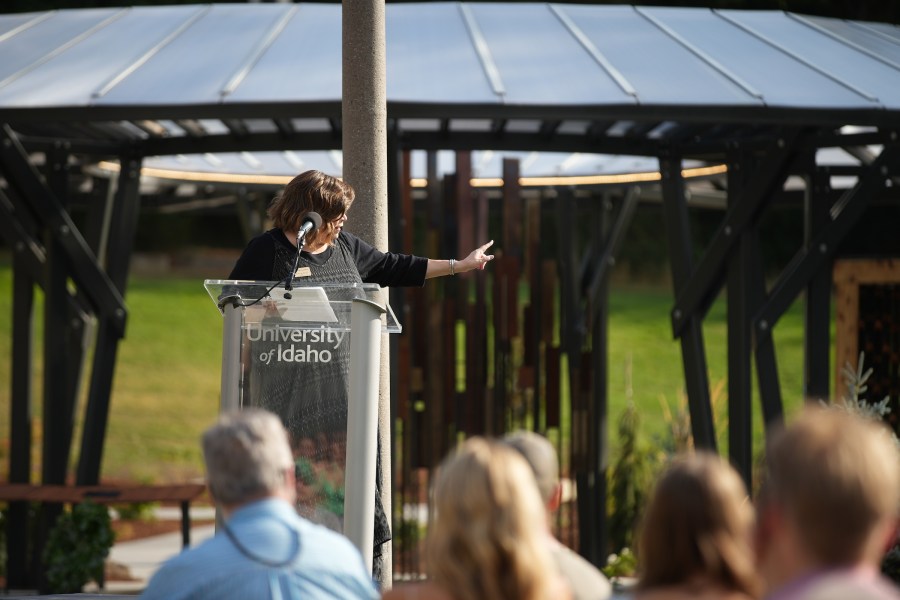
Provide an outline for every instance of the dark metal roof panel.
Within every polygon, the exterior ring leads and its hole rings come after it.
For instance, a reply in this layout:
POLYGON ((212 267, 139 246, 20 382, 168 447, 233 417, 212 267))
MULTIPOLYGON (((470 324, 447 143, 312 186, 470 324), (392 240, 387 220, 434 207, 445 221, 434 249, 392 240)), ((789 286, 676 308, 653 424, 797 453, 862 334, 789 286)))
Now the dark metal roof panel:
POLYGON ((788 56, 825 76, 849 90, 873 102, 879 100, 892 108, 900 108, 900 96, 897 92, 897 78, 900 74, 900 61, 894 62, 887 56, 880 60, 877 55, 845 39, 835 31, 823 30, 814 23, 803 17, 793 17, 784 13, 768 13, 745 11, 720 11, 725 15, 744 26, 765 40, 767 44, 778 49, 788 56))
POLYGON ((894 62, 900 62, 900 28, 891 25, 883 24, 851 22, 817 17, 805 16, 803 19, 821 28, 862 47, 876 55, 887 58, 894 62))
POLYGON ((105 95, 97 100, 96 104, 188 104, 218 102, 226 86, 270 30, 291 6, 286 4, 267 4, 263 5, 215 5, 180 35, 171 41, 131 75, 123 80, 105 95))
POLYGON ((74 11, 69 10, 54 12, 30 27, 15 30, 10 24, 22 25, 20 15, 3 15, 0 19, 0 29, 10 30, 11 35, 4 37, 0 42, 0 87, 17 78, 25 77, 47 61, 48 57, 58 56, 66 47, 118 13, 122 9, 86 9, 74 11))
POLYGON ((339 98, 341 94, 341 14, 339 6, 320 4, 302 4, 284 16, 287 20, 279 34, 264 51, 237 87, 224 100, 229 103, 250 101, 255 102, 321 101, 339 98))
POLYGON ((497 68, 504 91, 504 102, 511 104, 633 104, 635 99, 624 91, 592 56, 547 4, 522 4, 514 11, 510 11, 508 5, 472 3, 469 7, 497 68))
POLYGON ((844 22, 844 26, 853 26, 860 27, 879 34, 887 39, 891 40, 896 44, 900 44, 900 26, 883 23, 871 23, 849 22, 844 22))
MULTIPOLYGON (((471 106, 494 111, 504 106, 636 109, 636 104, 670 109, 779 107, 790 109, 898 109, 900 101, 900 34, 895 26, 796 16, 779 12, 712 11, 708 9, 548 4, 499 4, 437 2, 387 5, 388 100, 400 106, 422 105, 408 115, 427 117, 431 106, 471 106)), ((45 13, 0 15, 0 108, 85 107, 171 107, 228 105, 263 107, 270 103, 340 103, 340 4, 255 4, 238 4, 62 10, 45 13)), ((117 118, 132 118, 118 110, 117 118)))
MULTIPOLYGON (((645 11, 659 19, 706 54, 713 57, 730 72, 760 92, 767 106, 799 106, 812 108, 835 107, 849 108, 876 107, 875 103, 814 70, 793 56, 787 54, 740 26, 739 11, 712 11, 680 8, 653 8, 645 11)), ((765 12, 767 18, 782 18, 782 13, 765 12)), ((697 89, 698 99, 702 99, 705 90, 697 89)))
POLYGON ((398 101, 436 103, 459 103, 463 102, 494 103, 498 101, 469 36, 458 3, 434 3, 430 4, 391 4, 386 9, 386 43, 387 95, 389 99, 398 101))
MULTIPOLYGON (((95 98, 136 66, 181 23, 199 11, 197 6, 158 7, 148 10, 124 10, 113 24, 100 28, 71 47, 34 67, 27 74, 0 86, 0 103, 36 106, 63 106, 80 104, 95 98)), ((28 45, 34 44, 37 40, 28 40, 28 45)))
POLYGON ((0 40, 4 39, 20 30, 30 27, 51 16, 54 13, 45 12, 41 13, 25 13, 9 15, 0 22, 0 40))
MULTIPOLYGON (((597 47, 634 87, 640 104, 715 104, 760 105, 757 99, 715 68, 714 64, 697 54, 686 41, 671 34, 629 6, 581 6, 566 6, 564 9, 597 47)), ((692 10, 692 16, 701 11, 692 10)), ((714 51, 709 57, 716 56, 714 51)))

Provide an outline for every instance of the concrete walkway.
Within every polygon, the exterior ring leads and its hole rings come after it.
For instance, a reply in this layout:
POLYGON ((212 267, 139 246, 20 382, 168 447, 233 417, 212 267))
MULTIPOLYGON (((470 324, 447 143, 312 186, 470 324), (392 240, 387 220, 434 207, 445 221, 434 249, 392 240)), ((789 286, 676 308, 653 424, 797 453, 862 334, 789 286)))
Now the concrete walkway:
MULTIPOLYGON (((145 586, 148 580, 165 561, 181 552, 182 548, 181 531, 115 544, 111 550, 109 560, 115 563, 125 566, 134 581, 110 581, 106 583, 105 590, 112 592, 132 592, 139 593, 145 586)), ((215 534, 215 525, 204 525, 191 528, 190 538, 192 547, 211 537, 215 534)))
MULTIPOLYGON (((182 540, 180 531, 124 542, 116 543, 110 551, 109 560, 128 569, 132 581, 108 581, 102 591, 93 585, 87 586, 84 591, 86 595, 103 594, 106 599, 113 600, 119 596, 128 597, 139 595, 151 577, 164 562, 182 551, 182 540), (106 596, 113 593, 117 596, 106 596)), ((192 547, 215 535, 215 526, 210 524, 191 527, 190 538, 192 547)), ((207 522, 215 518, 215 510, 211 507, 191 507, 191 520, 207 522)), ((156 512, 156 518, 163 520, 180 520, 180 509, 176 508, 159 507, 156 512)), ((625 600, 632 597, 627 585, 625 590, 616 590, 611 600, 625 600)))
MULTIPOLYGON (((164 562, 182 551, 182 536, 180 529, 178 531, 129 541, 115 543, 107 559, 113 563, 125 567, 132 580, 128 581, 107 581, 102 591, 106 593, 127 594, 138 594, 143 590, 150 578, 164 562)), ((192 527, 190 531, 191 546, 195 546, 215 535, 215 526, 210 523, 192 527)), ((193 522, 200 521, 207 523, 215 518, 215 509, 211 507, 191 507, 191 518, 193 522)), ((179 507, 156 507, 155 518, 159 520, 181 521, 181 512, 179 507)), ((85 587, 85 592, 95 593, 100 591, 94 584, 85 587)))

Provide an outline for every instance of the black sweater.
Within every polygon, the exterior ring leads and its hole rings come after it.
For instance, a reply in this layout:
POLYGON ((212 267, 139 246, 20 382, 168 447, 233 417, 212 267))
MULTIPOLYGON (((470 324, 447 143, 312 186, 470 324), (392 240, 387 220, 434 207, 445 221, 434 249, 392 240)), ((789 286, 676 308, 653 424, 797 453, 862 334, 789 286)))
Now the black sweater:
MULTIPOLYGON (((301 253, 301 265, 311 267, 311 280, 322 280, 317 275, 318 267, 326 268, 329 261, 336 252, 348 253, 363 282, 376 283, 382 286, 420 286, 424 284, 428 259, 416 256, 381 252, 352 234, 341 231, 335 245, 318 254, 311 254, 305 251, 301 253)), ((297 248, 287 239, 282 230, 275 228, 253 238, 238 259, 228 278, 234 280, 280 281, 290 274, 297 248)))

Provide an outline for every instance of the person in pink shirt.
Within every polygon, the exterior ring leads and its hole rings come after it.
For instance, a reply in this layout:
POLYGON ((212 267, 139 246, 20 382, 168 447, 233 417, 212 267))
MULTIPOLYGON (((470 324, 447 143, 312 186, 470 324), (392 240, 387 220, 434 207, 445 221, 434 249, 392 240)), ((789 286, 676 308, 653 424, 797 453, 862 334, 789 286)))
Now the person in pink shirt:
POLYGON ((804 411, 785 428, 772 437, 767 452, 767 476, 759 496, 757 543, 758 567, 767 589, 766 600, 881 600, 900 599, 900 589, 880 575, 878 568, 886 549, 895 536, 900 496, 900 454, 891 433, 880 424, 837 409, 811 408, 804 411))

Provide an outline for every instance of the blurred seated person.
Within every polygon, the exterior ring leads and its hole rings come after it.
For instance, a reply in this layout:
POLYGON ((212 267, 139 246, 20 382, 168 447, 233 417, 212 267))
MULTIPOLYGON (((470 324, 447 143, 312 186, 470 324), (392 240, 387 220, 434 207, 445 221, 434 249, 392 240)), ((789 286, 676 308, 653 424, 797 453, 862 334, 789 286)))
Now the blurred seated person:
POLYGON ((748 600, 759 597, 760 585, 756 576, 752 543, 754 515, 743 481, 738 474, 726 461, 712 453, 695 453, 676 458, 659 480, 651 496, 642 521, 637 548, 639 575, 635 600, 748 600))
MULTIPOLYGON (((502 441, 520 453, 526 460, 532 469, 548 515, 548 521, 560 506, 562 501, 562 488, 559 478, 559 463, 557 454, 552 444, 545 437, 530 431, 518 431, 505 436, 502 441)), ((598 568, 551 536, 547 536, 547 541, 551 555, 562 576, 570 586, 574 600, 605 600, 612 595, 612 588, 609 581, 598 568)))
POLYGON ((759 498, 758 550, 760 570, 770 600, 900 600, 900 589, 879 574, 880 563, 895 534, 900 503, 900 457, 895 439, 886 426, 834 408, 808 408, 771 439, 766 458, 766 477, 759 498))
POLYGON ((166 562, 151 579, 141 597, 150 600, 195 600, 369 599, 377 598, 378 594, 358 551, 346 538, 299 516, 295 509, 295 468, 286 431, 276 415, 259 409, 247 409, 221 416, 218 422, 204 433, 202 441, 209 491, 223 517, 216 535, 195 548, 188 549, 166 562))
POLYGON ((384 600, 562 600, 571 597, 567 586, 556 571, 549 553, 547 539, 550 535, 546 520, 546 513, 529 466, 517 452, 502 444, 477 437, 464 441, 440 466, 434 489, 434 518, 427 536, 427 582, 398 585, 384 594, 384 600))

